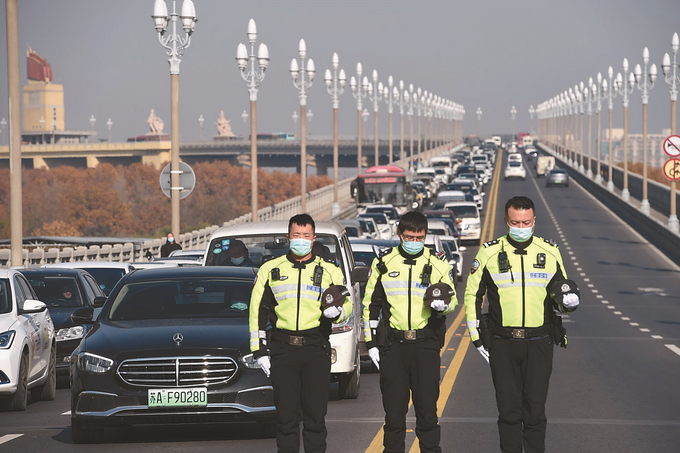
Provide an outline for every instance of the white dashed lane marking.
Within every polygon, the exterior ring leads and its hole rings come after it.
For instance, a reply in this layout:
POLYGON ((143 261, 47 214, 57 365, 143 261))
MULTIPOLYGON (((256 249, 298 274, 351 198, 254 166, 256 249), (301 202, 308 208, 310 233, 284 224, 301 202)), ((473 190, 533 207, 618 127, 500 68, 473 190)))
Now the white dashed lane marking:
POLYGON ((675 353, 680 356, 680 348, 673 344, 666 344, 665 346, 669 349, 675 353))
POLYGON ((0 437, 0 444, 2 444, 8 442, 17 438, 23 436, 23 434, 8 434, 0 437))

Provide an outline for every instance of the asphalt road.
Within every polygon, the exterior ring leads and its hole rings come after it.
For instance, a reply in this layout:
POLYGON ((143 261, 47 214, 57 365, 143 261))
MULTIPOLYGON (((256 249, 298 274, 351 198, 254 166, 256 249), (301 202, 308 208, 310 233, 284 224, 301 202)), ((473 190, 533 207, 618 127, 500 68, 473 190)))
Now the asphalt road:
MULTIPOLYGON (((568 274, 581 287, 581 306, 565 319, 569 340, 568 348, 556 350, 547 409, 548 418, 547 451, 556 453, 589 452, 678 452, 680 446, 680 270, 630 228, 622 223, 574 182, 567 188, 545 188, 545 181, 528 172, 527 180, 489 182, 486 189, 483 239, 491 239, 504 234, 503 207, 508 197, 523 194, 535 200, 537 218, 536 235, 558 241, 568 274)), ((69 388, 61 387, 54 402, 31 402, 25 412, 0 414, 0 452, 46 451, 51 452, 91 451, 104 452, 221 452, 225 451, 256 452, 277 450, 273 439, 262 439, 253 427, 221 425, 117 428, 107 431, 105 442, 97 446, 73 444, 70 437, 69 388)), ((458 287, 459 309, 449 317, 448 342, 442 352, 440 418, 443 452, 499 452, 494 391, 488 366, 469 342, 461 309, 464 282, 458 287)), ((327 420, 329 453, 381 452, 382 405, 377 373, 372 372, 368 362, 363 364, 360 397, 356 400, 337 400, 337 388, 331 386, 327 420)), ((414 431, 407 432, 407 450, 418 451, 414 431)), ((469 266, 479 247, 467 244, 465 263, 469 266)), ((410 429, 416 428, 412 410, 407 421, 410 429)))

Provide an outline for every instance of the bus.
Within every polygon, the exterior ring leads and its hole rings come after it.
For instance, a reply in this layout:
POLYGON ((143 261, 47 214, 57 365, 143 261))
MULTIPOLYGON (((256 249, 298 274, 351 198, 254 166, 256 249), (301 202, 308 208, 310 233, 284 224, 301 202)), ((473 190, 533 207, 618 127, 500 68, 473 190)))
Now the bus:
POLYGON ((416 208, 415 204, 413 189, 411 185, 411 178, 402 168, 394 165, 368 167, 367 171, 359 175, 352 185, 352 195, 356 200, 358 212, 362 212, 366 206, 374 204, 391 204, 396 208, 400 215, 405 213, 410 210, 416 208))

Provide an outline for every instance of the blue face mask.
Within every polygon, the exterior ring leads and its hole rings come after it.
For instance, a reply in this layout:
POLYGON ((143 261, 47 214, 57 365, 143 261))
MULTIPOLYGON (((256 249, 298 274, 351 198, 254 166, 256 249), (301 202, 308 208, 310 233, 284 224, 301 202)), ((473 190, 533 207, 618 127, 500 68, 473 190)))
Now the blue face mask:
POLYGON ((293 254, 297 256, 303 257, 311 253, 312 245, 312 241, 305 239, 290 239, 290 249, 293 254))
POLYGON ((173 243, 174 242, 174 238, 169 238, 167 239, 169 243, 173 243))
POLYGON ((424 246, 424 242, 414 241, 408 241, 404 240, 402 243, 402 247, 406 253, 410 254, 411 255, 415 255, 419 253, 423 250, 424 246))
POLYGON ((509 230, 509 236, 514 240, 521 243, 526 241, 532 236, 533 232, 533 226, 525 228, 513 227, 508 224, 509 230))

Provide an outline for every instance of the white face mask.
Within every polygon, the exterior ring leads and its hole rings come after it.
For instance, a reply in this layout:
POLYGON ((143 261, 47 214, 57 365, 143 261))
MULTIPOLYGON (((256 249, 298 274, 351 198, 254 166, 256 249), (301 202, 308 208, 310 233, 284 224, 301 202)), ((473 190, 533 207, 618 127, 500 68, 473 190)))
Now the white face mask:
POLYGON ((245 258, 245 256, 241 256, 243 257, 233 258, 231 258, 231 260, 232 264, 236 265, 240 265, 244 262, 245 258))

